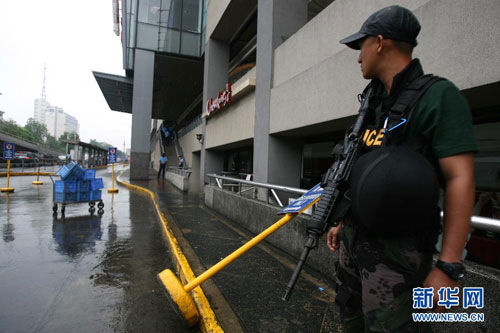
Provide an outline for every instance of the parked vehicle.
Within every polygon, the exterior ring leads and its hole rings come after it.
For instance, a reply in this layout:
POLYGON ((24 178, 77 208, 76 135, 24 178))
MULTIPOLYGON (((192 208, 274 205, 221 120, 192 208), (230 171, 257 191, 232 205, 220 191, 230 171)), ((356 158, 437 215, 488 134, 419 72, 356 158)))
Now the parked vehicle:
POLYGON ((14 157, 12 161, 13 164, 22 165, 26 167, 38 165, 40 162, 40 158, 38 154, 33 152, 25 151, 18 151, 14 153, 14 157))

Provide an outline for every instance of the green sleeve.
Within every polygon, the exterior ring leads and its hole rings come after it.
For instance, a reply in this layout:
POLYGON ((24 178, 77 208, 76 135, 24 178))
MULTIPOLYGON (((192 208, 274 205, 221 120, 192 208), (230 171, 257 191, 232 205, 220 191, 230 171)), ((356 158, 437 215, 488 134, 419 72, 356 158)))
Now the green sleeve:
POLYGON ((419 133, 422 133, 431 145, 433 152, 437 159, 468 152, 477 152, 477 147, 472 122, 472 118, 470 109, 465 98, 455 85, 449 81, 445 80, 441 80, 432 85, 423 95, 417 107, 414 111, 417 117, 415 126, 411 126, 419 133))

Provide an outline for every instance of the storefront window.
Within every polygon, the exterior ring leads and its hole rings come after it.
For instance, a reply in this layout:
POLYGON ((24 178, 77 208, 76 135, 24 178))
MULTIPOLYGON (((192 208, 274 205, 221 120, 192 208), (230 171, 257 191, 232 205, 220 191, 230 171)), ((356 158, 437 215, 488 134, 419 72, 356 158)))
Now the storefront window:
POLYGON ((223 173, 234 176, 244 176, 248 174, 252 174, 253 164, 253 147, 250 147, 241 149, 228 151, 225 153, 224 164, 224 169, 223 173))
POLYGON ((307 189, 311 188, 321 181, 322 176, 332 164, 334 160, 332 153, 335 142, 333 141, 329 141, 327 142, 322 142, 310 144, 305 144, 303 148, 302 174, 301 181, 301 188, 307 189))

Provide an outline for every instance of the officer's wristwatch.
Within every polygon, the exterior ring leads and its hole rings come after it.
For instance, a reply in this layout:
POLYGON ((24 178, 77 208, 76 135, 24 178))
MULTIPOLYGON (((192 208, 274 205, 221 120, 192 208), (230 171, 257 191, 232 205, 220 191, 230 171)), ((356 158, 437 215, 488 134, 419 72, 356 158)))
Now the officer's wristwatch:
POLYGON ((462 280, 465 275, 465 268, 462 262, 449 263, 441 261, 442 260, 437 260, 436 265, 437 269, 438 268, 455 281, 462 280))

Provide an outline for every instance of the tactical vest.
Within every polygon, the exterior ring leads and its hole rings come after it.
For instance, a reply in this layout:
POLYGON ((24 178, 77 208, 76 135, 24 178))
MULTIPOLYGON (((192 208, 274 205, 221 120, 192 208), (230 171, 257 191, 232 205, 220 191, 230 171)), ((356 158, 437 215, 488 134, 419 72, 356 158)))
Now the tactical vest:
MULTIPOLYGON (((418 167, 417 173, 421 173, 422 179, 429 179, 436 175, 442 184, 442 178, 437 159, 433 155, 430 145, 421 134, 404 141, 404 134, 413 112, 422 96, 430 86, 442 78, 428 74, 416 77, 410 82, 400 82, 403 86, 396 96, 392 96, 392 105, 387 105, 382 97, 375 101, 373 107, 375 111, 371 114, 364 132, 361 137, 365 145, 363 153, 353 169, 349 194, 351 198, 351 205, 353 222, 360 231, 375 235, 396 236, 419 233, 429 240, 434 239, 439 227, 438 219, 439 209, 433 202, 437 202, 437 195, 433 189, 432 181, 416 191, 415 187, 420 185, 416 179, 410 180, 410 175, 404 179, 405 175, 399 168, 393 175, 387 174, 386 170, 390 163, 398 163, 401 159, 400 165, 411 166, 413 160, 415 165, 409 168, 418 167), (406 182, 410 184, 408 191, 413 191, 415 195, 415 208, 410 204, 405 208, 398 205, 398 196, 390 191, 398 191, 390 186, 399 183, 391 177, 403 177, 401 183, 406 182), (417 198, 420 190, 426 193, 432 193, 432 198, 417 198), (370 202, 371 198, 378 195, 386 199, 370 202), (426 207, 420 217, 414 215, 419 213, 418 207, 426 207), (375 169, 378 163, 386 163, 379 170, 375 169), (376 187, 369 184, 380 184, 380 192, 376 187), (382 149, 376 152, 370 153, 377 149, 382 149), (365 177, 379 177, 370 179, 365 177)), ((430 248, 432 244, 422 244, 422 248, 430 248)))
POLYGON ((389 107, 384 106, 381 98, 376 102, 375 111, 368 120, 368 124, 361 138, 365 144, 366 151, 390 145, 403 145, 411 149, 424 153, 425 144, 424 139, 421 135, 407 142, 402 142, 403 134, 411 119, 411 116, 420 99, 430 86, 443 78, 431 74, 427 74, 419 77, 408 84, 406 88, 398 95, 393 105, 389 107))

